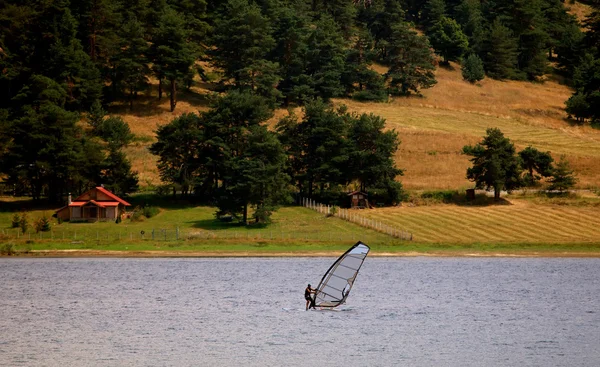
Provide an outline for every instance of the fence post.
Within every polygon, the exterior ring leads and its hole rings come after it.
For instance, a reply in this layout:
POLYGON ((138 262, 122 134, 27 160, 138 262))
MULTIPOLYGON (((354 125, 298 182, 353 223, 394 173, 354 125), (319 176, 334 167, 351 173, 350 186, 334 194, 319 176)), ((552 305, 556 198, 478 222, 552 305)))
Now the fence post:
POLYGON ((153 227, 152 232, 152 240, 156 239, 155 238, 155 230, 153 227))
POLYGON ((179 228, 177 225, 176 230, 176 240, 179 240, 179 228))

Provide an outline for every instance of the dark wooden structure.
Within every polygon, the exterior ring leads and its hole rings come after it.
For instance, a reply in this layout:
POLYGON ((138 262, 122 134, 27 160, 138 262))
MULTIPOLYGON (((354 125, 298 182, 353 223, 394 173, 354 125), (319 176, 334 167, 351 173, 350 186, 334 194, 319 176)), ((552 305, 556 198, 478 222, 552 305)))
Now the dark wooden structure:
POLYGON ((347 194, 350 198, 350 208, 369 208, 368 198, 368 194, 360 191, 354 191, 347 194))

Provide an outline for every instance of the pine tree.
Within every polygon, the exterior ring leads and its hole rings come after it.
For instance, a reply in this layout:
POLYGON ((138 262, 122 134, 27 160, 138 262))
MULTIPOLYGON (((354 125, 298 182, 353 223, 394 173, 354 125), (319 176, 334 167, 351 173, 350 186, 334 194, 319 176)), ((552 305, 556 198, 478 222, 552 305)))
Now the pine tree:
POLYGON ((385 187, 388 182, 395 181, 396 177, 403 174, 402 170, 397 168, 394 161, 394 157, 400 143, 398 137, 398 133, 394 130, 384 131, 385 127, 385 119, 372 114, 363 114, 359 115, 349 115, 350 124, 348 136, 349 142, 348 166, 347 175, 360 183, 360 190, 366 193, 369 189, 385 187))
POLYGON ((105 187, 109 190, 120 196, 137 191, 138 187, 138 173, 131 170, 131 164, 122 151, 113 147, 111 147, 104 163, 101 179, 105 187))
POLYGON ((522 165, 526 172, 524 179, 524 184, 527 186, 534 186, 543 177, 548 177, 552 175, 554 169, 553 166, 553 159, 549 152, 542 152, 530 146, 519 152, 519 156, 521 159, 522 165))
POLYGON ((389 84, 390 92, 393 94, 408 95, 412 92, 419 93, 419 89, 432 87, 436 82, 433 71, 435 70, 434 61, 427 38, 419 35, 408 27, 408 24, 402 22, 394 26, 392 35, 389 41, 389 48, 387 60, 386 60, 390 67, 386 75, 389 84))
POLYGON ((483 58, 484 66, 488 75, 493 78, 500 79, 507 79, 514 78, 518 75, 516 68, 518 60, 517 43, 516 39, 512 36, 512 32, 506 27, 502 23, 498 18, 492 24, 487 36, 484 48, 486 54, 483 58))
POLYGON ((429 29, 429 39, 436 52, 443 57, 443 63, 447 64, 451 61, 458 61, 468 49, 468 40, 466 36, 462 31, 458 23, 452 19, 445 17, 443 17, 429 29))
POLYGON ((521 183, 520 177, 521 173, 519 158, 516 153, 515 148, 508 138, 505 138, 502 132, 496 128, 489 128, 483 141, 473 146, 463 146, 463 154, 474 157, 470 160, 474 166, 467 169, 467 179, 475 182, 475 187, 479 189, 494 189, 494 199, 499 201, 501 191, 506 190, 509 192, 520 187, 521 183))
POLYGON ((232 78, 236 87, 254 89, 256 85, 256 77, 260 74, 257 69, 261 64, 272 70, 273 65, 268 65, 266 58, 276 44, 272 36, 272 31, 269 19, 263 16, 259 7, 255 4, 250 5, 247 0, 229 0, 226 5, 221 16, 216 21, 212 42, 215 47, 209 51, 214 65, 222 69, 226 78, 232 78))
POLYGON ((485 75, 484 66, 482 60, 475 54, 471 54, 464 60, 461 66, 462 74, 463 78, 471 83, 475 83, 476 82, 484 79, 485 75))
POLYGON ((296 93, 298 84, 311 79, 305 73, 306 55, 308 51, 307 41, 309 33, 309 20, 303 13, 295 11, 292 7, 283 7, 277 14, 273 21, 273 36, 276 42, 268 58, 280 64, 280 71, 281 79, 278 84, 277 89, 282 93, 285 106, 294 101, 298 101, 302 100, 302 93, 296 93))
POLYGON ((373 37, 374 41, 374 48, 378 51, 380 59, 385 59, 387 56, 388 41, 391 37, 394 25, 406 17, 400 0, 385 0, 375 2, 369 7, 361 11, 359 15, 359 21, 363 22, 373 37))
POLYGON ((233 156, 225 163, 226 167, 223 177, 224 183, 218 203, 220 213, 228 213, 240 218, 242 223, 248 224, 248 207, 252 205, 255 209, 253 216, 257 223, 265 224, 269 222, 269 217, 278 204, 282 204, 288 201, 289 193, 287 185, 289 178, 284 171, 287 157, 280 143, 274 133, 268 131, 266 127, 256 125, 250 128, 249 133, 244 140, 243 154, 233 156))
POLYGON ((95 131, 98 136, 107 143, 110 149, 117 150, 127 146, 133 140, 134 136, 131 132, 129 125, 120 117, 115 117, 105 118, 95 131))
POLYGON ((122 27, 120 31, 120 43, 119 50, 114 57, 112 61, 115 71, 117 80, 112 81, 121 86, 125 95, 129 101, 130 110, 133 110, 133 102, 139 92, 145 90, 148 86, 148 77, 150 74, 150 70, 147 57, 149 49, 144 38, 144 31, 140 22, 135 18, 130 18, 122 27))
POLYGON ((548 188, 549 191, 559 191, 559 194, 562 194, 566 191, 573 187, 578 181, 568 161, 564 155, 562 155, 553 172, 550 180, 549 181, 550 184, 548 188))
POLYGON ((375 53, 373 49, 373 42, 369 32, 365 31, 358 34, 356 41, 352 48, 347 50, 345 65, 345 69, 342 75, 342 83, 346 90, 346 94, 351 96, 356 99, 365 100, 381 101, 385 99, 387 95, 383 78, 379 73, 369 67, 375 58, 375 53))
POLYGON ((432 28, 442 20, 446 13, 446 5, 444 0, 426 0, 422 11, 421 16, 420 23, 428 33, 432 28))
POLYGON ((163 78, 168 79, 170 86, 170 111, 174 112, 177 102, 177 82, 186 76, 195 59, 195 49, 189 41, 189 35, 184 23, 180 16, 174 10, 167 8, 160 18, 158 26, 154 31, 152 38, 153 43, 151 47, 151 53, 153 61, 153 69, 157 77, 161 83, 163 78))
POLYGON ((102 105, 98 99, 92 105, 89 113, 87 117, 87 121, 91 128, 94 133, 99 129, 102 124, 107 113, 102 107, 102 105))
POLYGON ((208 192, 214 179, 214 175, 208 164, 202 164, 204 159, 210 159, 210 155, 206 149, 206 137, 203 133, 202 121, 199 116, 193 113, 180 115, 168 124, 161 126, 156 130, 157 141, 151 145, 149 149, 151 153, 159 157, 157 166, 162 182, 179 186, 185 196, 195 182, 196 177, 202 178, 202 183, 198 183, 201 192, 208 192))
POLYGON ((456 8, 456 21, 462 26, 463 32, 467 35, 471 52, 476 54, 481 57, 483 54, 484 41, 485 37, 484 19, 481 8, 481 2, 478 0, 462 0, 456 8))
POLYGON ((343 93, 343 88, 340 82, 341 76, 344 69, 345 54, 343 38, 336 24, 332 18, 324 16, 314 24, 315 25, 307 39, 307 46, 308 50, 306 55, 307 61, 305 73, 311 77, 310 85, 315 92, 316 96, 320 97, 327 101, 331 98, 339 96, 343 93))

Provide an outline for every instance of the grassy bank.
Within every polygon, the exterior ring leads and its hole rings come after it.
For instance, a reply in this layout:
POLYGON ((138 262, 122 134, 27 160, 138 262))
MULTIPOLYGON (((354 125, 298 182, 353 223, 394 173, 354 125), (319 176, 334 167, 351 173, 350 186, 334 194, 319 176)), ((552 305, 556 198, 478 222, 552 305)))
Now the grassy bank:
MULTIPOLYGON (((164 201, 158 215, 140 222, 126 220, 122 223, 58 223, 53 219, 52 230, 48 232, 29 231, 24 235, 10 225, 14 211, 0 211, 0 249, 6 254, 48 256, 335 256, 360 239, 370 245, 374 256, 413 256, 417 255, 456 256, 600 256, 600 220, 597 216, 600 201, 594 198, 546 199, 534 196, 510 197, 500 205, 474 205, 433 203, 405 204, 401 207, 354 211, 354 213, 413 233, 414 241, 404 241, 335 217, 328 217, 303 207, 284 207, 274 214, 272 224, 263 227, 234 225, 214 219, 214 208, 164 201)), ((37 207, 28 211, 30 220, 53 212, 51 207, 37 207)), ((142 202, 151 198, 139 196, 132 201, 142 202)), ((25 202, 13 206, 22 207, 25 202)))

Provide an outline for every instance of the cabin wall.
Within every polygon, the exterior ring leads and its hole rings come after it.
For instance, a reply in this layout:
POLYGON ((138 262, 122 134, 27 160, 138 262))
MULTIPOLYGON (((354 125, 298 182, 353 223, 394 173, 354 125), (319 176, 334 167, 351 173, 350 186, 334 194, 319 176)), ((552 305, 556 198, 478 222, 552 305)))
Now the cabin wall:
POLYGON ((70 220, 70 208, 68 207, 66 207, 57 212, 57 218, 58 218, 64 221, 70 220))

